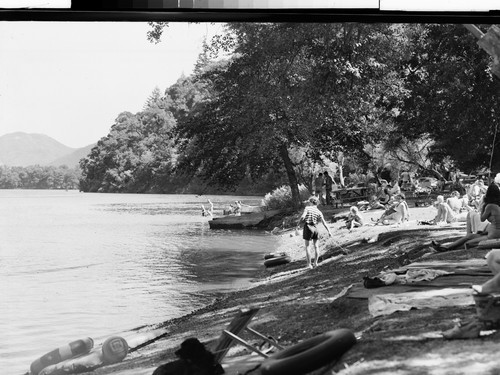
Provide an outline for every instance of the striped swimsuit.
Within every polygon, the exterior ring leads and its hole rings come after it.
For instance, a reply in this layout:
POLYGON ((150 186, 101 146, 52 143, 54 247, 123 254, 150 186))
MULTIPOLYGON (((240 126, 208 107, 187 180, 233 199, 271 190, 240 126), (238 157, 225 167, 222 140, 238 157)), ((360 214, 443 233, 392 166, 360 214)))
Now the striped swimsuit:
POLYGON ((306 209, 305 223, 311 225, 316 225, 320 219, 322 215, 321 211, 315 206, 307 206, 306 209))
POLYGON ((321 211, 315 206, 308 206, 305 210, 306 214, 305 217, 305 221, 303 233, 303 240, 318 240, 318 230, 316 226, 322 215, 321 211))

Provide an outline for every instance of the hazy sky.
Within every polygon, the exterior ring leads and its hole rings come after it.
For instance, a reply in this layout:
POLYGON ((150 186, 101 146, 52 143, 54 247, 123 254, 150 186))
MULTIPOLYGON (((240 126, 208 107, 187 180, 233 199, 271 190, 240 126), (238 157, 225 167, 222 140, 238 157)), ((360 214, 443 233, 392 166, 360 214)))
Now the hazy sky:
POLYGON ((201 49, 203 39, 222 29, 221 25, 173 23, 165 31, 161 43, 155 45, 147 42, 146 33, 149 27, 146 23, 114 22, 0 22, 0 136, 17 131, 46 134, 67 146, 76 148, 86 146, 107 135, 118 114, 123 111, 139 112, 156 85, 163 91, 177 80, 182 73, 190 75, 201 49))

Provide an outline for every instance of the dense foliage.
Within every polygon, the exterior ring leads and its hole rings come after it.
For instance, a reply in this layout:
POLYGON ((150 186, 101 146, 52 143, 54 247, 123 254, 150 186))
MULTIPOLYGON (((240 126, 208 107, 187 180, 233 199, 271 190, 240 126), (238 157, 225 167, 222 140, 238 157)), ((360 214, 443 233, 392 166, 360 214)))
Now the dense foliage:
POLYGON ((81 160, 82 176, 80 187, 83 191, 128 192, 166 192, 168 188, 175 158, 175 146, 172 132, 175 125, 175 121, 171 112, 165 110, 167 104, 160 94, 158 89, 147 102, 143 111, 136 114, 124 112, 119 115, 107 136, 101 139, 93 149, 88 157, 81 160))
POLYGON ((80 170, 77 168, 70 168, 63 166, 58 167, 34 165, 26 167, 16 167, 0 166, 0 189, 78 189, 78 184, 80 176, 80 170))
MULTIPOLYGON (((294 203, 291 191, 290 186, 284 185, 275 189, 271 192, 266 194, 263 200, 263 204, 270 209, 275 209, 294 208, 294 203)), ((310 196, 310 190, 303 185, 299 185, 299 192, 301 201, 306 201, 310 196)))
MULTIPOLYGON (((374 174, 391 165, 393 169, 427 170, 441 177, 443 171, 455 167, 468 171, 487 167, 500 168, 500 156, 494 151, 499 139, 496 106, 500 83, 489 71, 490 56, 479 48, 474 37, 461 25, 318 23, 235 23, 227 25, 225 32, 207 43, 192 76, 181 78, 163 94, 155 90, 140 113, 120 113, 107 138, 103 138, 82 163, 81 189, 85 191, 128 192, 208 192, 217 189, 241 189, 243 183, 252 192, 261 187, 270 190, 288 183, 294 204, 300 203, 299 185, 310 187, 313 175, 323 168, 333 166, 337 172, 374 174)), ((154 24, 148 39, 158 42, 166 23, 154 24)), ((480 25, 485 32, 489 25, 480 25)))
MULTIPOLYGON (((399 137, 391 139, 393 147, 402 144, 398 141, 408 140, 412 142, 428 139, 429 143, 429 167, 438 170, 443 161, 450 158, 455 166, 467 172, 483 167, 489 167, 493 147, 498 145, 499 139, 495 137, 499 121, 497 108, 500 90, 500 82, 489 70, 490 56, 479 48, 474 37, 461 25, 427 25, 414 29, 410 38, 412 47, 411 53, 399 73, 404 80, 405 86, 411 94, 405 97, 397 117, 397 129, 399 137)), ((500 154, 493 154, 492 169, 500 170, 500 154)), ((482 26, 485 31, 488 26, 482 26)))
POLYGON ((234 186, 247 171, 255 180, 270 170, 285 170, 295 202, 299 202, 297 167, 300 163, 294 162, 293 155, 297 151, 305 153, 305 159, 319 161, 321 155, 335 155, 339 150, 357 154, 363 153, 364 144, 380 141, 379 125, 383 113, 376 107, 376 100, 389 89, 393 90, 391 65, 395 61, 394 42, 390 25, 339 24, 244 24, 228 25, 228 38, 215 40, 211 47, 214 52, 232 50, 232 60, 196 77, 206 83, 212 91, 196 106, 187 119, 178 124, 179 132, 185 138, 182 167, 198 171, 203 178, 214 183, 234 186))

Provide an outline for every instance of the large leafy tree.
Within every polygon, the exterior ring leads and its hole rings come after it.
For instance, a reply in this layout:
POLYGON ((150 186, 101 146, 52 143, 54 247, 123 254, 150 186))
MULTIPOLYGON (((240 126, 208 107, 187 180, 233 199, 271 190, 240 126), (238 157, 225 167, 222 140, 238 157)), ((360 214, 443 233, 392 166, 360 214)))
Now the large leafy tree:
POLYGON ((177 127, 184 140, 181 167, 197 172, 209 181, 227 186, 235 186, 248 171, 255 180, 268 171, 284 168, 297 205, 299 200, 297 173, 291 152, 300 147, 308 158, 319 160, 321 155, 337 154, 340 150, 351 154, 362 153, 365 145, 381 138, 385 133, 380 131, 384 117, 377 103, 384 92, 402 89, 398 82, 399 77, 391 74, 393 65, 399 60, 394 48, 401 38, 393 36, 397 30, 386 24, 228 24, 228 33, 211 44, 212 51, 233 52, 230 61, 197 76, 209 86, 210 92, 177 127))
POLYGON ((489 166, 491 161, 494 169, 500 169, 500 155, 498 150, 494 151, 500 141, 500 137, 496 136, 499 124, 498 104, 500 89, 499 80, 492 75, 489 69, 490 57, 477 46, 476 39, 461 25, 433 24, 414 27, 411 39, 413 48, 400 72, 411 95, 407 96, 399 110, 397 121, 398 126, 393 133, 392 146, 399 146, 398 142, 414 141, 425 137, 434 140, 429 150, 429 156, 436 166, 448 157, 452 159, 460 169, 467 171, 489 166))

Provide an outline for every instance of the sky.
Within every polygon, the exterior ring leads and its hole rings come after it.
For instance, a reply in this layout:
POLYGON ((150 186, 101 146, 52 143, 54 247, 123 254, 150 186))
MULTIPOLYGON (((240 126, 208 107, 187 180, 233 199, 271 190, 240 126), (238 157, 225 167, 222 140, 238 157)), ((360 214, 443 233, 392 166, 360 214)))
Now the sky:
POLYGON ((107 135, 119 113, 126 111, 134 113, 141 111, 147 99, 157 86, 162 91, 174 84, 181 75, 191 74, 202 47, 203 39, 223 30, 220 24, 209 24, 171 23, 165 31, 160 43, 154 44, 147 41, 146 34, 150 27, 144 22, 15 22, 1 21, 0 26, 0 136, 15 132, 35 133, 48 135, 68 147, 79 148, 92 144, 107 135))

